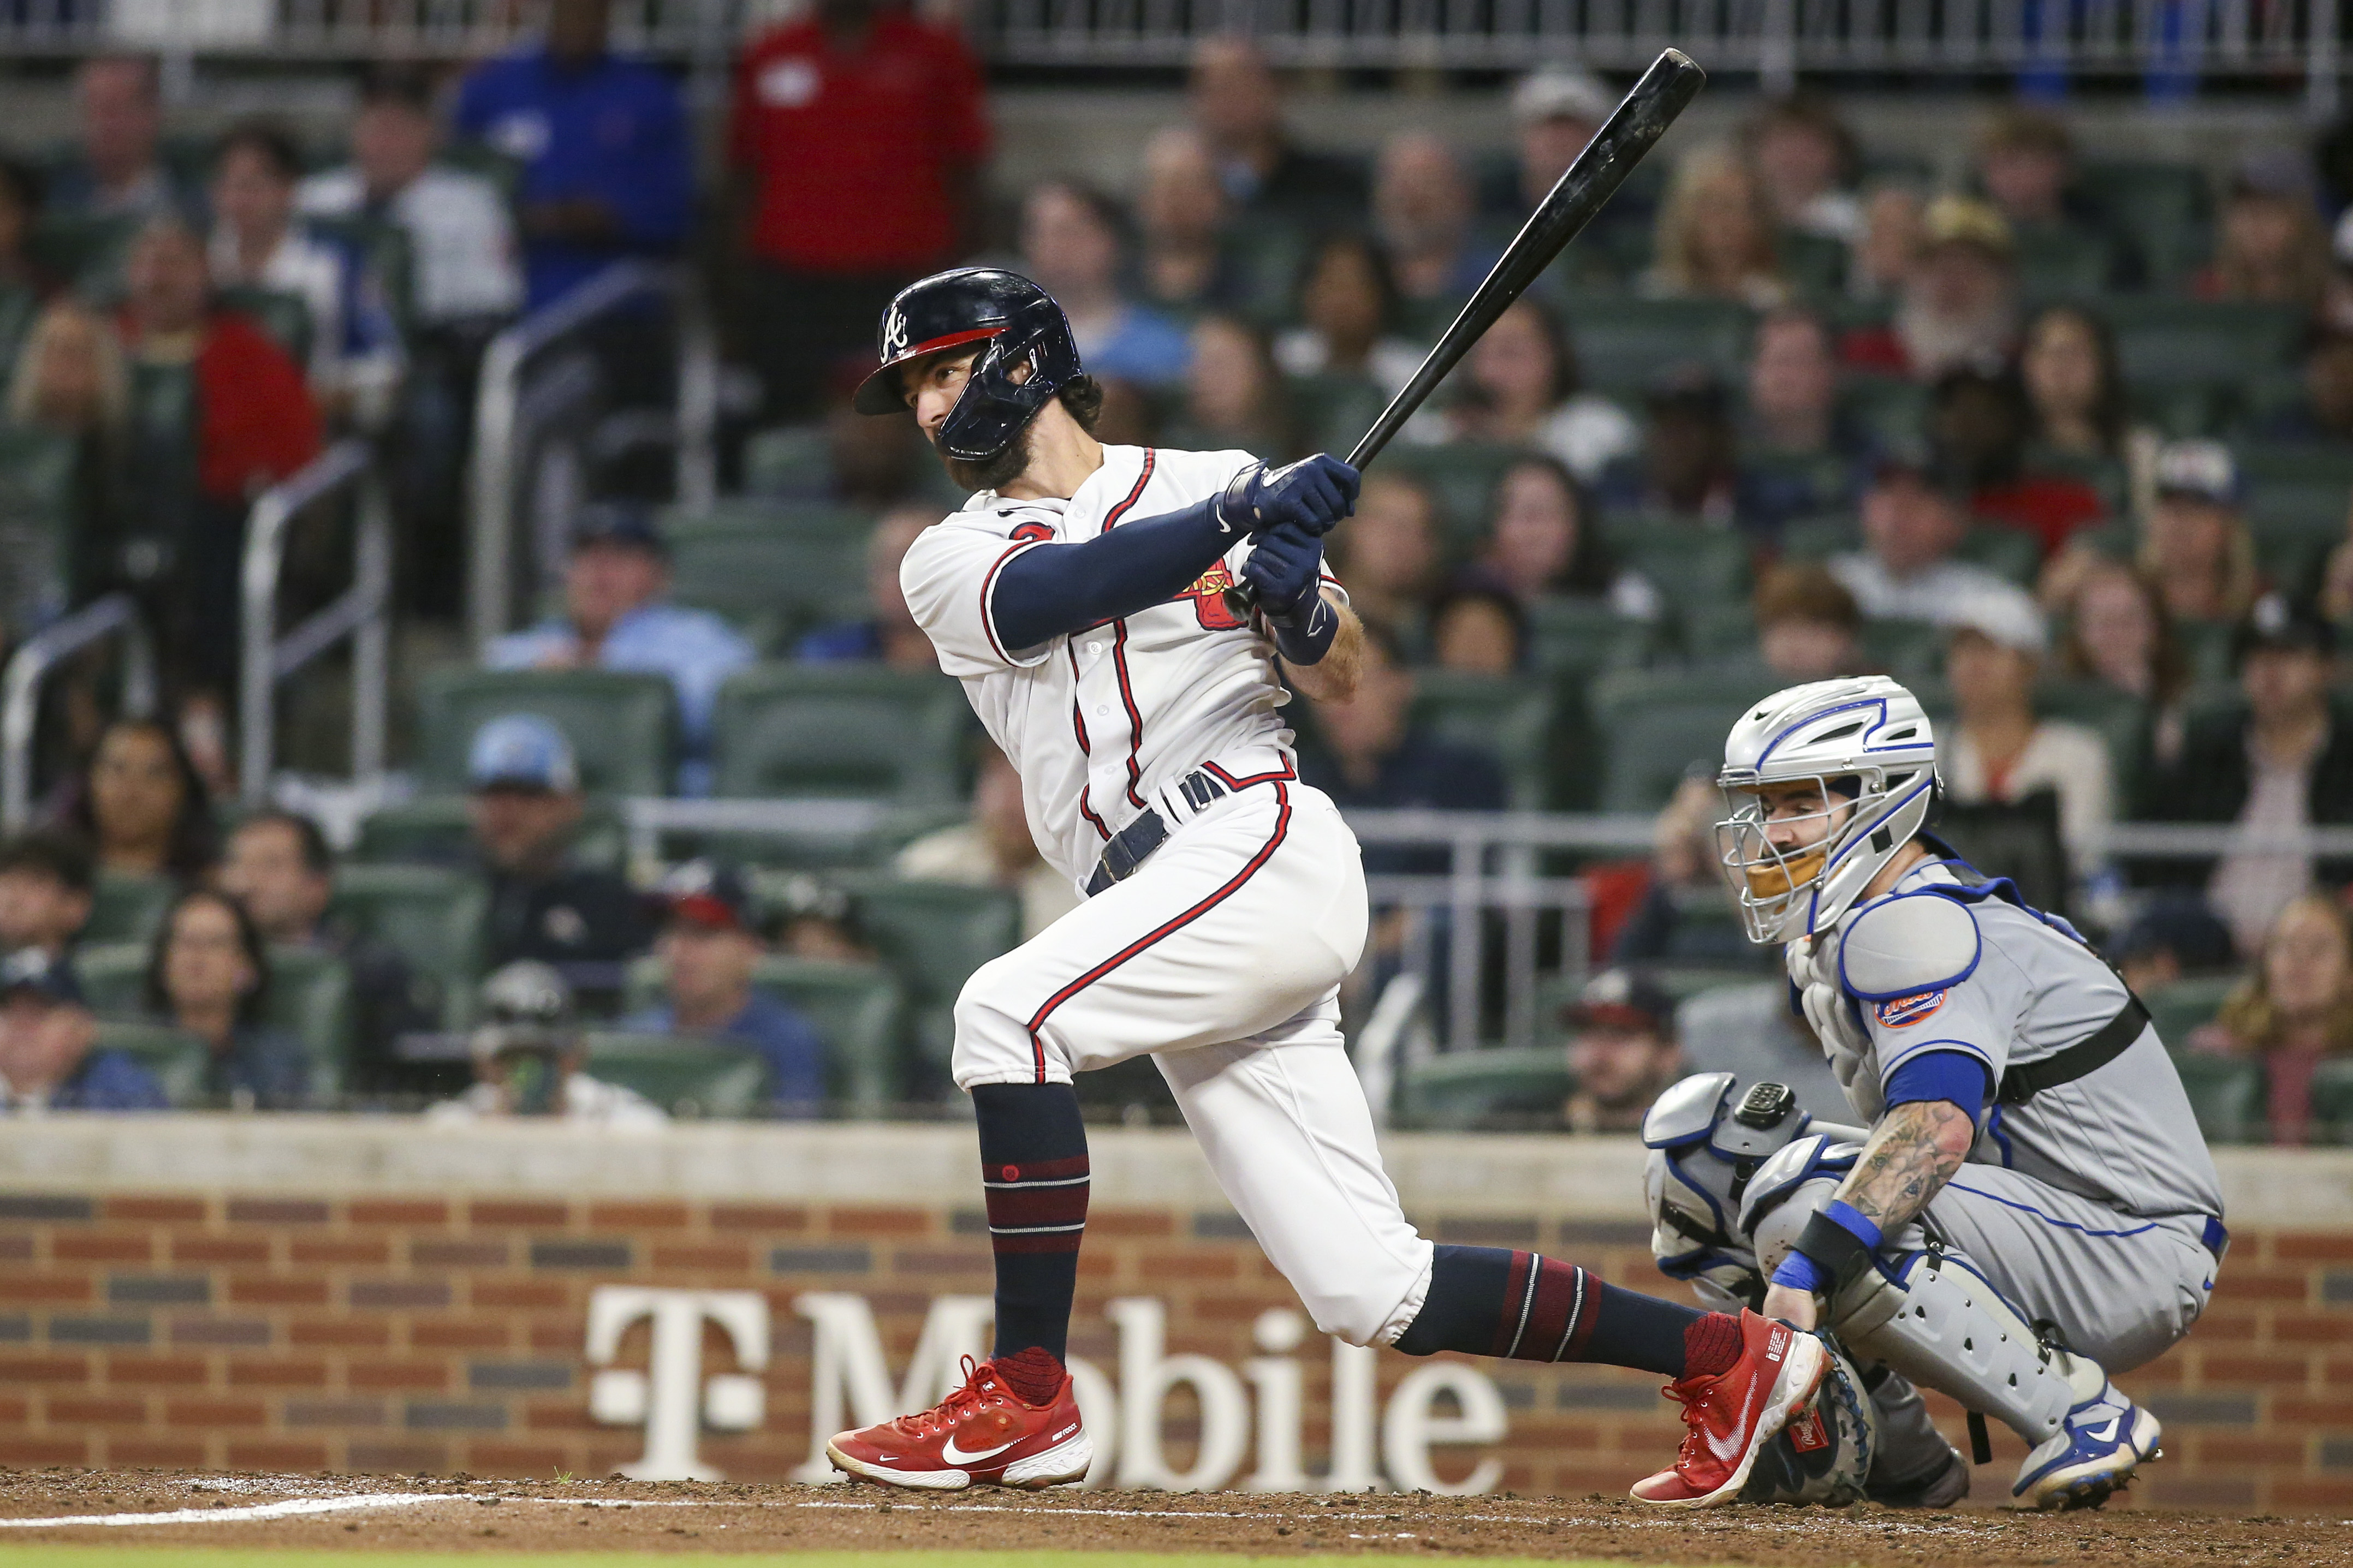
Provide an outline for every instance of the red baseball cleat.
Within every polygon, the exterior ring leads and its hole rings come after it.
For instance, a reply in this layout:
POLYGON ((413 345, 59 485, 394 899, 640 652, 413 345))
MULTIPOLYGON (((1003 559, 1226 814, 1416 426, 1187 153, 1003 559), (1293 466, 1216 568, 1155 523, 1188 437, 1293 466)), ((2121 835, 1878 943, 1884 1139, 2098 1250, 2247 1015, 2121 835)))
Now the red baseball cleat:
POLYGON ((1665 1386, 1663 1393, 1683 1402, 1687 1430, 1673 1465, 1630 1488, 1635 1500, 1662 1506, 1701 1508, 1735 1500, 1747 1479, 1760 1447, 1810 1404, 1828 1370, 1828 1356, 1819 1339, 1745 1310, 1740 1318, 1744 1343, 1739 1361, 1720 1374, 1680 1380, 1665 1386))
POLYGON ((1053 1398, 1044 1405, 1029 1405, 1001 1379, 993 1362, 975 1363, 965 1357, 965 1383, 939 1406, 863 1429, 838 1434, 826 1447, 836 1468, 885 1485, 932 1489, 958 1489, 983 1483, 1033 1489, 1079 1480, 1094 1459, 1092 1444, 1083 1428, 1071 1378, 1066 1372, 1053 1398))

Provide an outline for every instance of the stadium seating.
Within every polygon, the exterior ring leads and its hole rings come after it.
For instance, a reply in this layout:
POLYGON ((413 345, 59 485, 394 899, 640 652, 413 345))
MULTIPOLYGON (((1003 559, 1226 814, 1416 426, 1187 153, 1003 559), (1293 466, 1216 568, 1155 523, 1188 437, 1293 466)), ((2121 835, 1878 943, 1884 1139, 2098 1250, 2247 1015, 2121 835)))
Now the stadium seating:
POLYGON ((1447 549, 1458 556, 1471 554, 1486 531, 1493 489, 1504 471, 1522 453, 1511 447, 1456 442, 1429 446, 1394 445, 1383 453, 1383 464, 1388 470, 1412 477, 1429 489, 1437 500, 1447 549))
POLYGON ((543 715, 563 731, 575 752, 584 788, 592 794, 664 795, 670 791, 677 725, 673 688, 662 675, 596 669, 499 671, 446 668, 427 673, 420 683, 420 775, 428 788, 449 793, 464 788, 467 751, 480 726, 502 714, 527 712, 543 715))
POLYGON ((2223 1057, 2197 1052, 2175 1051, 2171 1057, 2203 1134, 2211 1143, 2262 1142, 2265 1135, 2267 1116, 2266 1082, 2262 1064, 2256 1059, 2223 1057))
POLYGON ((343 963, 331 952, 314 949, 273 948, 269 952, 270 984, 263 1006, 263 1021, 301 1039, 310 1058, 310 1093, 315 1100, 331 1100, 341 1093, 347 1069, 351 1041, 351 1005, 349 974, 343 963))
MULTIPOLYGON (((904 996, 891 971, 879 964, 831 963, 769 953, 757 961, 754 986, 788 1001, 807 1018, 826 1044, 828 1100, 853 1114, 878 1114, 905 1100, 904 996)), ((633 1014, 661 1003, 664 973, 659 957, 647 956, 629 965, 627 1010, 633 1014)))
POLYGON ((2242 401, 2242 386, 2252 374, 2285 366, 2302 325, 2295 309, 2253 302, 2186 300, 2154 297, 2119 296, 2104 300, 2099 308, 2115 329, 2120 364, 2137 408, 2175 435, 2212 433, 2225 426, 2242 401))
POLYGON ((2240 982, 2237 974, 2188 976, 2151 989, 2142 997, 2163 1042, 2175 1051, 2187 1048, 2193 1034, 2214 1018, 2225 998, 2240 982))
POLYGON ((714 724, 713 788, 722 797, 785 796, 881 799, 906 805, 938 805, 957 799, 960 750, 969 721, 969 707, 958 685, 937 674, 907 672, 870 665, 777 665, 746 669, 731 678, 720 692, 714 724))
POLYGON ((1510 807, 1519 810, 1541 810, 1549 803, 1560 737, 1555 725, 1559 699, 1553 688, 1539 679, 1500 678, 1434 668, 1417 670, 1410 723, 1455 743, 1484 751, 1497 759, 1504 772, 1510 807))
POLYGON ((462 1028, 474 1016, 475 982, 480 973, 482 929, 486 912, 486 892, 480 879, 452 869, 428 866, 351 864, 338 870, 330 914, 360 933, 382 942, 403 954, 418 984, 431 988, 431 1002, 445 1028, 462 1028))
POLYGON ((1689 771, 1699 766, 1712 774, 1721 761, 1723 742, 1741 705, 1761 699, 1785 684, 1761 665, 1723 667, 1694 671, 1620 672, 1599 678, 1590 689, 1593 731, 1607 752, 1599 809, 1613 812, 1650 812, 1662 806, 1689 771))
POLYGON ((1461 1127, 1511 1121, 1556 1120, 1576 1084, 1562 1050, 1557 1045, 1453 1051, 1409 1066, 1399 1086, 1400 1110, 1417 1125, 1440 1128, 1461 1127))
POLYGON ((171 877, 144 877, 101 871, 97 879, 91 915, 82 932, 82 941, 96 943, 124 942, 145 942, 159 926, 168 907, 178 894, 178 885, 171 877))
MULTIPOLYGON (((467 795, 436 794, 385 806, 369 816, 362 826, 353 858, 364 863, 417 863, 445 867, 470 866, 474 856, 467 795)), ((574 862, 612 870, 622 864, 626 844, 624 828, 611 801, 593 799, 586 803, 583 818, 571 841, 569 851, 574 862)))
POLYGON ((172 1109, 198 1108, 205 1099, 205 1080, 211 1053, 202 1038, 168 1025, 108 1017, 98 1022, 95 1048, 120 1050, 142 1066, 156 1080, 172 1109))
POLYGON ((2316 1066, 2310 1087, 2311 1125, 2307 1135, 2311 1142, 2340 1144, 2353 1142, 2353 1060, 2326 1058, 2316 1066))
POLYGON ((857 619, 868 614, 861 525, 855 535, 845 532, 853 515, 830 508, 803 514, 792 526, 781 526, 776 519, 754 521, 732 512, 716 517, 705 513, 691 526, 674 529, 670 536, 673 599, 681 605, 711 610, 736 624, 764 652, 784 653, 799 636, 826 624, 857 619))
POLYGON ((2097 193, 2100 205, 2113 224, 2130 237, 2140 256, 2148 286, 2162 290, 2177 289, 2211 254, 2211 204, 2204 171, 2190 164, 2147 162, 2098 162, 2085 163, 2079 173, 2078 188, 2097 193))
POLYGON ((1608 518, 1605 535, 1611 556, 1619 565, 1641 573, 1672 604, 1722 602, 1745 596, 1749 582, 1750 541, 1734 530, 1704 528, 1679 519, 1638 516, 1608 518))
POLYGON ((1526 607, 1529 666, 1548 677, 1584 675, 1613 668, 1636 668, 1647 663, 1660 644, 1659 625, 1621 616, 1604 600, 1555 595, 1537 600, 1526 607))
POLYGON ((921 1064, 944 1077, 954 1038, 953 1006, 966 978, 984 963, 1010 950, 1019 942, 1020 912, 1018 896, 1008 890, 932 882, 906 881, 873 874, 845 876, 839 882, 850 899, 857 928, 897 975, 911 1004, 912 1034, 921 1064))
POLYGON ((1728 380, 1737 378, 1751 324, 1751 313, 1739 304, 1714 300, 1649 299, 1619 295, 1597 295, 1568 298, 1565 304, 1583 381, 1588 387, 1620 395, 1639 395, 1666 369, 1696 362, 1728 380))
POLYGON ((592 1032, 586 1037, 585 1069, 591 1077, 632 1089, 678 1118, 729 1118, 748 1116, 759 1103, 765 1068, 759 1055, 745 1047, 720 1041, 617 1032, 592 1032))

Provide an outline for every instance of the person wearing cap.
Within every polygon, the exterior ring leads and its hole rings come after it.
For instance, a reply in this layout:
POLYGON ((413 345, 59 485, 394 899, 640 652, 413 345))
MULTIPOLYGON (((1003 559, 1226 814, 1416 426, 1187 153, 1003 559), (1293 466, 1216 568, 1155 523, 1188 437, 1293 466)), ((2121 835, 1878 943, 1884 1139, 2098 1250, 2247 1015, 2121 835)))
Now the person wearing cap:
POLYGON ((2320 305, 2331 271, 2331 242, 2319 219, 2314 167, 2300 148, 2272 147, 2254 150, 2242 158, 2234 170, 2215 231, 2215 248, 2210 263, 2190 279, 2190 293, 2200 299, 2250 300, 2288 305, 2309 313, 2320 305))
POLYGON ((667 603, 670 575, 669 545, 646 510, 627 503, 596 503, 581 510, 565 570, 564 618, 497 638, 485 652, 485 666, 494 669, 599 668, 664 675, 676 690, 683 750, 677 783, 681 795, 708 793, 710 730, 718 689, 727 677, 754 662, 755 653, 747 640, 717 615, 667 603))
POLYGON ((2256 597, 2258 576, 2252 536, 2241 512, 2238 472, 2231 449, 2220 441, 2199 439, 2170 442, 2158 448, 2153 476, 2154 498, 2141 543, 2139 564, 2157 584, 2168 616, 2178 624, 2231 624, 2245 615, 2256 597))
POLYGON ((1854 597, 1864 617, 1948 624, 1964 605, 1978 599, 2014 599, 2033 615, 2031 597, 1996 572, 1954 557, 1968 529, 1966 493, 1916 449, 1894 452, 1882 460, 1860 506, 1863 550, 1833 555, 1825 565, 1854 597))
POLYGON ((826 1044, 807 1018, 787 1003, 754 986, 754 976, 766 948, 756 927, 752 898, 741 876, 731 868, 698 860, 680 867, 665 879, 657 893, 664 921, 654 949, 663 966, 664 1000, 624 1020, 623 1027, 638 1033, 723 1038, 752 1047, 766 1062, 765 1099, 780 1109, 807 1113, 824 1103, 827 1089, 826 1044))
POLYGON ((69 970, 42 947, 17 947, 0 961, 0 1110, 124 1111, 168 1110, 167 1099, 154 1077, 124 1051, 97 1047, 97 1027, 69 970))
POLYGON ((533 1117, 615 1131, 645 1131, 666 1125, 669 1114, 631 1089, 594 1078, 583 1069, 586 1049, 575 994, 556 967, 537 962, 519 961, 500 966, 483 983, 478 1013, 480 1019, 469 1040, 475 1081, 463 1094, 430 1107, 424 1115, 433 1124, 460 1126, 485 1120, 533 1117))
POLYGON ((487 881, 485 961, 493 966, 528 959, 556 965, 575 988, 612 994, 619 988, 622 964, 649 944, 638 897, 624 879, 611 872, 573 862, 569 847, 586 809, 573 750, 560 728, 541 715, 519 713, 491 719, 475 734, 469 752, 470 816, 474 840, 487 881))
POLYGON ((1653 978, 1641 971, 1612 967, 1591 977, 1564 1016, 1571 1032, 1567 1058, 1577 1085, 1563 1109, 1570 1130, 1582 1133, 1639 1131, 1645 1112, 1662 1089, 1682 1075, 1682 1059, 1675 1031, 1673 1001, 1653 978))
POLYGON ((1931 381, 1953 367, 1997 369, 2007 363, 2019 324, 2014 233, 1999 210, 1985 202, 1947 195, 1930 202, 1922 216, 1919 253, 1903 280, 1894 318, 1886 325, 1854 329, 1841 340, 1841 357, 1853 368, 1931 381))
POLYGON ((1653 378, 1644 398, 1646 415, 1641 454, 1614 462, 1595 489, 1605 511, 1675 519, 1715 528, 1736 521, 1737 441, 1726 391, 1712 369, 1695 361, 1670 365, 1653 378))
POLYGON ((1978 136, 1976 148, 1977 177, 1985 195, 2014 234, 2048 249, 2054 240, 2072 243, 2095 254, 2098 280, 2112 288, 2137 289, 2144 283, 2134 250, 2106 226, 2090 202, 2075 187, 2075 151, 2070 130, 2061 118, 2044 110, 2015 105, 1993 115, 1978 136))
POLYGON ((1957 720, 1937 729, 1937 763, 1949 798, 1959 805, 2017 804, 2044 791, 2056 793, 2061 837, 2079 875, 2090 870, 2100 837, 2115 818, 2113 770, 2108 750, 2097 733, 2080 723, 2038 717, 2033 707, 2033 685, 2048 644, 2042 617, 2025 595, 1975 596, 1962 602, 1948 619, 1946 668, 1957 720))
MULTIPOLYGON (((2234 648, 2244 706, 2203 714, 2189 724, 2179 761, 2152 782, 2141 815, 2157 820, 2236 824, 2252 837, 2286 837, 2313 826, 2353 824, 2353 720, 2330 695, 2329 683, 2335 668, 2335 629, 2306 606, 2273 593, 2258 600, 2237 630, 2234 648)), ((2353 878, 2353 864, 2315 861, 2307 853, 2249 848, 2226 854, 2207 871, 2193 861, 2161 866, 2159 874, 2202 876, 2209 903, 2231 928, 2243 952, 2254 952, 2277 912, 2317 881, 2337 886, 2353 878)))
POLYGON ((323 834, 311 818, 287 810, 267 809, 245 817, 231 834, 215 879, 220 889, 239 901, 272 948, 322 953, 342 964, 349 980, 352 1012, 352 1051, 344 1086, 356 1092, 448 1092, 446 1064, 402 1061, 396 1049, 400 1036, 437 1028, 438 997, 433 984, 416 975, 399 950, 328 913, 334 891, 334 856, 323 834))
MULTIPOLYGON (((1546 66, 1522 78, 1514 86, 1508 103, 1514 131, 1514 160, 1486 190, 1482 203, 1491 234, 1505 241, 1522 226, 1613 112, 1621 96, 1587 70, 1546 66)), ((1614 237, 1649 233, 1655 217, 1655 202, 1641 190, 1621 188, 1592 220, 1581 244, 1571 247, 1555 265, 1554 277, 1590 283, 1616 283, 1609 257, 1620 249, 1614 237)))

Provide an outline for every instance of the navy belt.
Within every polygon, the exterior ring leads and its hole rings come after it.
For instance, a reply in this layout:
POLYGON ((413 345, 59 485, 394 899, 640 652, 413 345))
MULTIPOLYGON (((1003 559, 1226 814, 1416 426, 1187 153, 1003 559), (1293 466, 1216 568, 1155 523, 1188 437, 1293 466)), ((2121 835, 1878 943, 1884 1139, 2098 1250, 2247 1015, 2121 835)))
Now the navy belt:
MULTIPOLYGON (((1086 895, 1091 898, 1131 876, 1168 837, 1169 827, 1158 810, 1148 807, 1108 842, 1085 888, 1086 895)), ((1196 770, 1178 783, 1176 788, 1197 813, 1229 791, 1205 771, 1196 770)))
POLYGON ((2225 1226, 2218 1217, 2209 1216, 2204 1220, 2200 1242, 2218 1262, 2221 1260, 2229 1244, 2229 1234, 2225 1226))

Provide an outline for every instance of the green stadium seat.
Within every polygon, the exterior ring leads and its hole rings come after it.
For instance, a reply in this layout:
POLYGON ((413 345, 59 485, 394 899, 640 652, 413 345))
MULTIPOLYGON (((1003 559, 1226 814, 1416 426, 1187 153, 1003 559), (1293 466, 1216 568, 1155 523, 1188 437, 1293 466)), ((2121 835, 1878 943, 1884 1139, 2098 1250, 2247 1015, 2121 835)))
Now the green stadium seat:
POLYGON ((77 491, 78 444, 73 437, 47 430, 0 424, 0 529, 13 549, 32 550, 42 541, 60 571, 66 564, 62 547, 78 522, 77 491))
POLYGON ((674 772, 676 722, 674 688, 663 675, 597 669, 521 670, 440 669, 427 674, 420 689, 420 776, 428 788, 448 793, 464 789, 467 752, 477 731, 492 718, 513 713, 539 713, 563 730, 576 754, 584 788, 592 794, 659 795, 670 794, 674 772))
POLYGON ((1553 595, 1532 603, 1526 612, 1531 667, 1543 674, 1554 677, 1641 666, 1648 661, 1660 640, 1657 624, 1620 616, 1603 600, 1553 595))
POLYGON ((2085 300, 2101 294, 2115 263, 2114 247, 2105 238, 2071 226, 2024 226, 2013 230, 2014 258, 2021 292, 2029 300, 2085 300))
POLYGON ((1398 1088, 1406 1116, 1423 1126, 1457 1128, 1503 1121, 1556 1122, 1576 1083, 1562 1048, 1558 1045, 1452 1051, 1411 1065, 1398 1088))
POLYGON ((315 1100, 331 1100, 340 1093, 347 1070, 351 1047, 352 1014, 349 974, 343 963, 333 954, 317 950, 274 947, 269 951, 270 986, 263 1006, 263 1021, 302 1040, 311 1063, 310 1093, 315 1100))
POLYGON ((2041 567, 2041 545, 2036 536, 2020 530, 1992 526, 1971 527, 1955 552, 1955 557, 1998 573, 2021 586, 2032 586, 2041 567))
MULTIPOLYGON (((470 864, 474 855, 468 796, 461 795, 431 795, 381 807, 364 820, 353 859, 367 863, 415 863, 454 868, 470 864)), ((575 862, 605 869, 618 869, 625 858, 626 833, 610 802, 591 799, 586 805, 568 850, 575 862)))
POLYGON ((1942 675, 1947 633, 1933 623, 1889 619, 1873 619, 1863 622, 1859 640, 1865 660, 1909 684, 1942 675))
POLYGON ((2197 1052, 2175 1051, 2170 1054, 2200 1128, 2209 1143, 2261 1142, 2266 1137, 2267 1102, 2266 1077, 2260 1060, 2229 1058, 2197 1052))
POLYGON ((2147 763, 2151 725, 2144 704, 2127 693, 2096 681, 2052 679, 2038 683, 2034 695, 2035 708, 2043 716, 2083 724, 2099 733, 2109 753, 2119 800, 2136 799, 2139 779, 2147 763))
POLYGON ((2307 1135, 2315 1143, 2353 1144, 2353 1059, 2333 1058, 2321 1060, 2315 1068, 2310 1089, 2311 1125, 2307 1135))
POLYGON ((2353 493, 2353 448, 2339 445, 2268 442, 2250 442, 2238 445, 2235 454, 2242 480, 2255 489, 2274 482, 2326 484, 2337 487, 2341 497, 2353 493))
POLYGON ((680 604, 712 611, 735 623, 765 651, 782 652, 798 637, 822 625, 859 618, 867 613, 863 536, 779 528, 772 524, 712 521, 678 532, 671 540, 672 598, 680 604))
POLYGON ((1746 307, 1724 300, 1646 299, 1620 296, 1581 296, 1565 300, 1565 317, 1569 326, 1583 382, 1597 390, 1622 395, 1641 393, 1664 369, 1695 361, 1729 378, 1739 373, 1753 318, 1746 307))
POLYGON ((1415 671, 1415 693, 1409 722, 1455 744, 1481 750, 1498 760, 1505 778, 1509 805, 1515 810, 1543 810, 1548 803, 1555 752, 1557 699, 1554 688, 1540 679, 1486 676, 1436 668, 1415 671))
POLYGON ((2178 1052, 2186 1049, 2193 1035, 2215 1017, 2226 997, 2241 983, 2238 975, 2197 975, 2186 977, 2150 989, 2142 998, 2165 1046, 2178 1052))
POLYGON ((480 879, 455 869, 433 866, 356 864, 344 864, 337 872, 330 914, 360 933, 388 944, 406 960, 418 984, 432 987, 431 1005, 438 1010, 445 1028, 461 1028, 472 1018, 476 981, 481 973, 483 924, 487 914, 487 891, 480 879))
POLYGON ((1753 658, 1757 650, 1757 630, 1751 604, 1744 599, 1674 605, 1680 646, 1684 656, 1694 664, 1713 664, 1753 658))
POLYGON ((1780 233, 1777 244, 1784 277, 1803 295, 1824 297, 1838 295, 1844 286, 1848 256, 1846 243, 1835 237, 1787 229, 1780 233))
POLYGON ((720 796, 746 797, 784 795, 886 799, 912 805, 951 802, 958 794, 959 756, 969 709, 960 687, 944 676, 863 665, 765 665, 740 672, 722 687, 714 723, 713 789, 720 796))
POLYGON ((1020 940, 1020 911, 1018 895, 1006 889, 907 880, 871 874, 843 877, 839 883, 849 896, 858 926, 899 979, 912 1005, 913 1038, 925 1064, 944 1075, 954 1039, 953 1006, 966 979, 983 963, 1011 950, 1020 940))
POLYGON ((1862 535, 1858 518, 1852 512, 1838 512, 1794 520, 1783 528, 1780 549, 1784 557, 1795 561, 1820 561, 1862 549, 1862 535))
POLYGON ((96 298, 111 299, 120 291, 121 261, 140 222, 136 216, 80 214, 50 213, 43 215, 33 226, 27 239, 27 249, 41 270, 55 278, 68 280, 79 292, 96 298))
POLYGON ((1608 519, 1604 534, 1612 555, 1619 563, 1644 574, 1671 604, 1743 599, 1748 591, 1751 543, 1746 536, 1728 529, 1715 529, 1669 517, 1637 516, 1608 519))
POLYGON ((1609 812, 1647 813, 1662 807, 1694 764, 1713 773, 1720 763, 1723 742, 1742 704, 1762 699, 1786 683, 1760 665, 1743 663, 1694 670, 1658 673, 1623 672, 1599 678, 1592 688, 1593 731, 1606 754, 1599 809, 1609 812))
POLYGON ((748 1047, 718 1041, 681 1039, 667 1036, 599 1031, 586 1035, 585 1070, 593 1078, 630 1089, 678 1118, 740 1118, 751 1114, 760 1102, 765 1066, 759 1055, 748 1047))
POLYGON ((665 534, 674 545, 681 540, 747 533, 839 546, 860 553, 877 517, 871 510, 822 500, 777 498, 750 495, 715 498, 708 506, 691 511, 680 507, 666 508, 661 520, 665 534))
POLYGON ((1315 449, 1344 453, 1351 449, 1385 407, 1388 398, 1377 383, 1364 375, 1317 374, 1287 379, 1287 392, 1301 445, 1315 449))
POLYGON ((2243 508, 2261 564, 2274 581, 2294 584, 2310 580, 2329 551, 2347 537, 2348 510, 2353 510, 2353 481, 2342 477, 2317 475, 2310 477, 2267 477, 2249 481, 2243 508))
POLYGON ((129 1021, 145 1015, 144 979, 149 955, 149 944, 142 941, 86 941, 74 949, 73 968, 90 1010, 104 1019, 129 1021))
POLYGON ((1493 490, 1506 468, 1525 454, 1521 448, 1466 442, 1451 442, 1428 446, 1393 445, 1383 453, 1383 466, 1390 471, 1411 477, 1428 488, 1437 499, 1447 540, 1457 553, 1468 552, 1486 532, 1493 490))
POLYGON ((744 486, 748 496, 823 495, 832 489, 831 454, 826 430, 819 425, 791 425, 758 431, 746 439, 743 453, 744 486))
MULTIPOLYGON (((881 964, 815 961, 769 953, 756 961, 754 985, 790 1003, 809 1020, 826 1044, 829 1100, 857 1113, 876 1115, 904 1100, 903 993, 891 971, 881 964)), ((627 1011, 636 1014, 663 1002, 664 969, 659 957, 649 955, 633 962, 628 969, 627 1011)))
POLYGON ((97 1026, 96 1048, 120 1050, 132 1058, 155 1078, 172 1109, 189 1109, 200 1105, 205 1098, 205 1081, 211 1054, 202 1038, 169 1025, 119 1019, 103 1019, 97 1026))
POLYGON ((2094 193, 2113 223, 2131 237, 2144 261, 2149 286, 2156 290, 2172 291, 2205 260, 2211 250, 2211 201, 2206 172, 2195 164, 2147 162, 2099 162, 2084 165, 2078 181, 2082 188, 2094 193))
POLYGON ((1873 442, 1883 448, 1900 450, 1917 443, 1925 427, 1930 389, 1906 378, 1868 374, 1847 376, 1840 397, 1843 411, 1873 442))
POLYGON ((2179 416, 2181 393, 2199 398, 2234 400, 2241 387, 2258 373, 2286 364, 2302 329, 2302 317, 2295 308, 2242 301, 2208 301, 2120 297, 2104 300, 2099 308, 2115 328, 2120 364, 2137 402, 2156 413, 2179 416))
POLYGON ((158 929, 165 912, 180 890, 178 882, 169 877, 128 875, 102 870, 97 879, 91 915, 83 931, 82 940, 87 942, 147 942, 158 929))
POLYGON ((2190 620, 2184 618, 2174 620, 2172 629, 2193 684, 2231 682, 2233 679, 2232 650, 2236 626, 2229 621, 2190 620))

